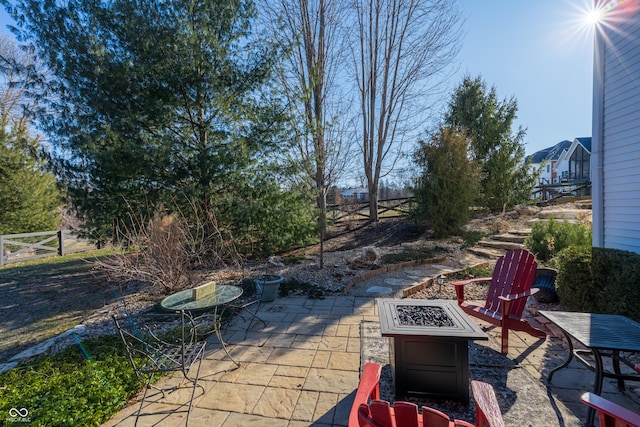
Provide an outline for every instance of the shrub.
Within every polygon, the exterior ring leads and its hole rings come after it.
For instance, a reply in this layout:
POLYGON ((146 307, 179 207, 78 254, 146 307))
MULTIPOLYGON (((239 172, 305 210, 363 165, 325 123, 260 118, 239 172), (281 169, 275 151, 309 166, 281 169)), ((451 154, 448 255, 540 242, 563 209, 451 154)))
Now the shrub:
POLYGON ((476 230, 462 230, 460 233, 464 241, 462 248, 467 248, 475 246, 482 239, 487 236, 487 233, 482 231, 476 230))
POLYGON ((592 273, 595 288, 599 290, 597 302, 598 312, 624 315, 640 322, 640 255, 632 252, 612 249, 593 248, 592 273))
POLYGON ((463 135, 450 128, 441 128, 438 132, 434 133, 428 142, 420 141, 420 148, 414 153, 414 159, 422 170, 414 191, 416 199, 416 207, 413 214, 419 219, 426 219, 431 225, 434 235, 438 238, 445 237, 459 232, 470 216, 470 209, 476 196, 479 183, 479 176, 476 163, 468 158, 469 146, 469 140, 463 135))
POLYGON ((559 298, 568 310, 573 311, 581 311, 590 312, 594 310, 595 306, 593 303, 593 283, 591 270, 592 252, 591 246, 572 246, 560 252, 554 260, 554 266, 558 269, 558 273, 556 281, 556 286, 559 298))
POLYGON ((635 320, 640 321, 640 262, 640 255, 627 251, 582 246, 568 248, 560 252, 555 259, 555 263, 559 271, 557 279, 557 288, 560 299, 568 310, 575 311, 624 315, 635 320))
POLYGON ((548 221, 540 221, 533 224, 531 233, 527 238, 524 243, 527 248, 536 255, 537 259, 541 261, 547 261, 564 249, 573 246, 590 246, 592 241, 592 236, 591 229, 582 224, 577 223, 561 222, 551 219, 548 221))

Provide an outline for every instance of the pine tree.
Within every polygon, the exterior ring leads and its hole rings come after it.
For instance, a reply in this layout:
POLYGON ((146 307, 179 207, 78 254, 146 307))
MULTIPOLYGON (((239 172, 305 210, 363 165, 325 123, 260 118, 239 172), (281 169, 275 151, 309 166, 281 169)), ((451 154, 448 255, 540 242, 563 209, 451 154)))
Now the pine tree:
POLYGON ((416 215, 420 218, 428 220, 436 237, 444 237, 459 232, 470 216, 470 209, 477 193, 479 178, 476 163, 468 157, 469 141, 465 134, 457 132, 454 128, 442 128, 433 134, 428 142, 420 141, 420 147, 414 155, 414 160, 423 169, 414 191, 417 204, 416 215))
POLYGON ((58 189, 54 176, 43 170, 44 164, 38 157, 39 144, 37 139, 28 137, 25 131, 8 125, 10 119, 6 116, 1 118, 2 122, 0 128, 0 234, 14 234, 57 230, 61 216, 60 208, 62 204, 61 195, 58 189))
POLYGON ((484 81, 479 77, 474 79, 466 76, 453 94, 445 120, 448 125, 466 133, 471 140, 471 152, 481 169, 481 183, 479 204, 493 211, 503 210, 516 204, 529 201, 537 178, 529 172, 529 167, 525 163, 525 150, 522 142, 526 131, 521 126, 514 134, 512 131, 513 123, 517 116, 517 102, 515 98, 499 100, 494 86, 488 90, 484 81))

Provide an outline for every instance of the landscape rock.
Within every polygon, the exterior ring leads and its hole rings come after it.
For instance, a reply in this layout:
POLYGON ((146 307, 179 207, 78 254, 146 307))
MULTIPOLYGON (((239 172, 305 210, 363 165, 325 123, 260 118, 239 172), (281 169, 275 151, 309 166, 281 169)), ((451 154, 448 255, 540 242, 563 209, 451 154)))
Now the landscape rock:
POLYGON ((538 214, 542 209, 542 208, 532 205, 524 205, 520 204, 515 206, 514 209, 516 211, 522 216, 534 216, 538 214))
POLYGON ((363 250, 362 260, 368 262, 374 262, 379 259, 379 254, 375 247, 368 247, 363 250))

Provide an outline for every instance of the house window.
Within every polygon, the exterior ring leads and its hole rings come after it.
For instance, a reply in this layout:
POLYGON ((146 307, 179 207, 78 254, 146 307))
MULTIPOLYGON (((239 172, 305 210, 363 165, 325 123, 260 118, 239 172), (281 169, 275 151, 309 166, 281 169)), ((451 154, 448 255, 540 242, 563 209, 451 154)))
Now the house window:
POLYGON ((547 173, 551 172, 550 171, 550 165, 547 165, 547 173))
POLYGON ((578 147, 572 155, 570 159, 569 166, 569 174, 572 179, 589 179, 590 165, 590 154, 581 147, 578 147))

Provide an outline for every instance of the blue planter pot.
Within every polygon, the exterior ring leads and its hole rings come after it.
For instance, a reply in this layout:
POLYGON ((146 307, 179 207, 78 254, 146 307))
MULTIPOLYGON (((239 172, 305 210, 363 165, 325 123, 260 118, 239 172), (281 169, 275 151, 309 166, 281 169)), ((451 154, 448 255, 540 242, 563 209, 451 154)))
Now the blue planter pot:
POLYGON ((279 284, 283 281, 283 277, 278 275, 260 275, 254 279, 258 292, 262 294, 261 299, 264 302, 269 302, 274 301, 278 297, 279 293, 279 284))

